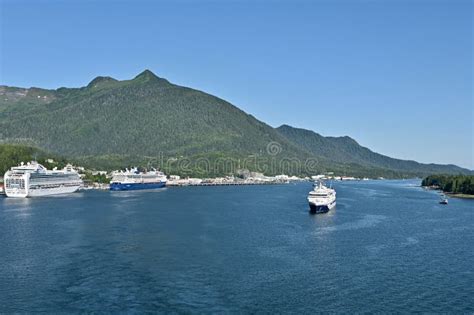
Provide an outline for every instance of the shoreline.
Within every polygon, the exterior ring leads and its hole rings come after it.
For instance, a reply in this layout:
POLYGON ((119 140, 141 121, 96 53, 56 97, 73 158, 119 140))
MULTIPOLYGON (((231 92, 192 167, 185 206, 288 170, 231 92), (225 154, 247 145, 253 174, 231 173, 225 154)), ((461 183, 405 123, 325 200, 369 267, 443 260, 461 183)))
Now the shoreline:
POLYGON ((445 193, 447 196, 455 198, 464 199, 474 199, 474 195, 464 194, 457 194, 449 193, 445 193))
POLYGON ((463 199, 474 199, 474 195, 458 193, 455 193, 445 192, 438 188, 436 188, 432 186, 420 186, 426 190, 436 191, 449 197, 463 199))
POLYGON ((442 190, 437 186, 419 186, 422 188, 426 190, 436 191, 449 197, 464 199, 474 199, 474 195, 459 193, 445 192, 442 190))

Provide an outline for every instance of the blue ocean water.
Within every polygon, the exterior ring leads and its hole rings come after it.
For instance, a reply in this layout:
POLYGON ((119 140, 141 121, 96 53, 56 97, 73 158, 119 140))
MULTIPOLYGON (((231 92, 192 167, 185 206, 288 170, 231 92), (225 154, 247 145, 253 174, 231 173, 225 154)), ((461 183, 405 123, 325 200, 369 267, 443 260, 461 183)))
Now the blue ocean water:
POLYGON ((474 200, 450 199, 448 206, 438 205, 438 193, 421 189, 417 180, 409 181, 334 182, 338 196, 336 208, 325 214, 310 215, 305 197, 311 188, 311 183, 262 186, 202 187, 167 188, 159 191, 114 192, 90 191, 61 196, 23 200, 0 198, 0 312, 96 312, 103 311, 199 313, 259 312, 298 313, 327 312, 474 312, 474 200))

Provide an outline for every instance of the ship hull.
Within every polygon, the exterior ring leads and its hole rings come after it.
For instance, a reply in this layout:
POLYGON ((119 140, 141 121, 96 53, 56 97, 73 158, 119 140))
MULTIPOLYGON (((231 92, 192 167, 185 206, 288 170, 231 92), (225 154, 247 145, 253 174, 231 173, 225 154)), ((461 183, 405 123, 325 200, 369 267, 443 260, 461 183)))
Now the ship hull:
POLYGON ((80 187, 80 185, 76 185, 78 186, 65 186, 61 187, 49 188, 29 189, 27 198, 28 197, 35 197, 48 196, 55 195, 68 194, 76 192, 80 187))
POLYGON ((13 189, 9 190, 11 189, 7 190, 5 190, 5 195, 10 198, 26 198, 28 195, 27 191, 23 189, 21 190, 13 189))
POLYGON ((312 213, 325 213, 329 212, 332 208, 334 208, 336 204, 336 201, 333 201, 332 203, 324 205, 317 205, 313 203, 310 202, 309 205, 311 214, 312 213))
POLYGON ((76 192, 80 188, 80 184, 75 186, 65 186, 49 188, 24 189, 18 190, 20 189, 10 189, 5 191, 7 197, 14 198, 23 198, 38 197, 56 195, 67 194, 76 192))
POLYGON ((110 186, 110 190, 113 191, 124 191, 137 190, 141 190, 156 189, 163 188, 166 186, 166 182, 160 182, 156 183, 111 183, 110 186))

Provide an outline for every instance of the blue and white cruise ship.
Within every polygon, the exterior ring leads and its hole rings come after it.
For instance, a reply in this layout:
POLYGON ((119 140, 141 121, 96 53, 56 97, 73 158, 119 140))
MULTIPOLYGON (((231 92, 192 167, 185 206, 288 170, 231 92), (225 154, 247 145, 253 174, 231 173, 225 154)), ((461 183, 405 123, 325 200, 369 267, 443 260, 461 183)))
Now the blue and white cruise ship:
POLYGON ((313 190, 309 193, 308 200, 311 212, 321 213, 325 213, 332 209, 336 204, 336 191, 323 185, 320 180, 319 185, 315 185, 313 190))
POLYGON ((166 186, 167 179, 165 174, 159 171, 154 170, 147 172, 139 172, 137 168, 132 169, 124 171, 118 171, 114 172, 110 185, 110 190, 115 191, 139 190, 148 189, 153 189, 162 188, 166 186))

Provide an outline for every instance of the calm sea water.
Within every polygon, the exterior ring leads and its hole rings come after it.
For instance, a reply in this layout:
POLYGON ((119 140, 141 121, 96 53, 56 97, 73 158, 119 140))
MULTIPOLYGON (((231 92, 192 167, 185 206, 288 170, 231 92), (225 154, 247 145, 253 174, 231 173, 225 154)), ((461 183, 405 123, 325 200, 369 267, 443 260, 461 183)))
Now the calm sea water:
POLYGON ((474 280, 474 200, 451 199, 448 206, 438 205, 438 193, 421 190, 418 181, 370 181, 366 182, 338 182, 334 184, 338 194, 337 207, 327 214, 309 215, 306 198, 311 183, 270 186, 203 187, 170 188, 160 191, 134 192, 109 192, 89 191, 66 196, 18 200, 0 197, 0 312, 60 311, 73 312, 109 311, 198 313, 255 312, 281 312, 307 313, 320 311, 343 312, 363 311, 370 312, 407 311, 446 312, 474 312, 474 280))

